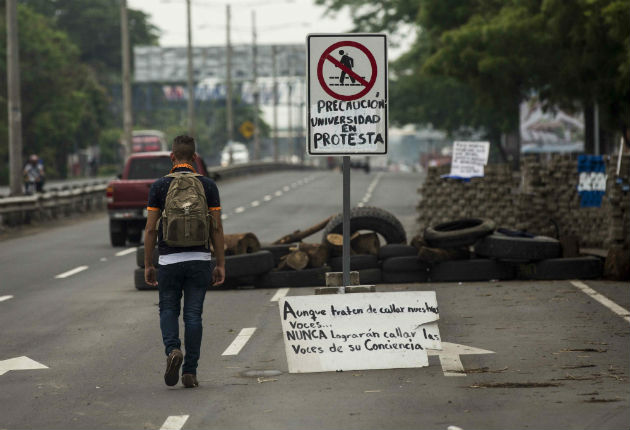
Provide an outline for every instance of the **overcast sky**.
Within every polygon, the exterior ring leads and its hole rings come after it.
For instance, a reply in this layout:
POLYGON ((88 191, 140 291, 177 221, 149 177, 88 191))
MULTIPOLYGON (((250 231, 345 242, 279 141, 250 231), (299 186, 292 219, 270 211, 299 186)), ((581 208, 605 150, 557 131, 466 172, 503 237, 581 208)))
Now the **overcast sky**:
MULTIPOLYGON (((305 43, 305 38, 308 33, 339 33, 348 32, 352 27, 352 20, 347 10, 331 15, 325 16, 325 8, 314 4, 314 0, 231 0, 231 39, 233 44, 248 44, 252 42, 252 11, 256 10, 256 23, 258 30, 258 44, 305 43)), ((160 46, 186 46, 186 0, 128 0, 128 7, 141 10, 150 15, 152 23, 161 30, 160 46)), ((205 46, 226 44, 226 2, 210 0, 192 0, 192 9, 193 45, 205 46)), ((390 49, 390 59, 397 56, 401 49, 390 49)))

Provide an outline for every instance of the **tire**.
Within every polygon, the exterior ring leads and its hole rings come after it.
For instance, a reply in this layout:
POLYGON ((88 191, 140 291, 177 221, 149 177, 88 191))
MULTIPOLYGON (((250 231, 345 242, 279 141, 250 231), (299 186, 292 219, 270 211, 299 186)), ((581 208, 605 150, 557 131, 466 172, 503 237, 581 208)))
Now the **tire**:
POLYGON ((467 282, 497 280, 510 280, 515 278, 516 271, 514 266, 509 264, 489 259, 473 259, 469 260, 458 260, 441 262, 432 267, 428 276, 432 282, 467 282))
POLYGON ((443 248, 449 248, 473 245, 478 240, 492 233, 496 226, 494 221, 487 219, 468 218, 444 223, 425 229, 424 238, 428 245, 432 247, 443 248))
POLYGON ((358 270, 360 283, 362 285, 366 285, 377 284, 382 283, 382 272, 380 268, 370 268, 366 269, 358 270))
POLYGON ((266 244, 262 246, 260 250, 265 250, 270 252, 273 254, 274 262, 274 266, 277 266, 280 262, 282 257, 289 254, 291 246, 296 246, 299 244, 281 244, 277 245, 271 244, 266 244))
POLYGON ((566 258, 560 258, 544 260, 536 263, 522 264, 518 266, 518 279, 545 280, 593 279, 600 278, 603 274, 603 263, 598 257, 588 257, 566 258))
MULTIPOLYGON (((136 258, 136 262, 138 267, 144 268, 145 267, 144 260, 145 253, 144 246, 142 245, 137 247, 136 258)), ((154 267, 158 268, 159 257, 159 253, 157 248, 155 248, 153 254, 153 263, 154 267)))
MULTIPOLYGON (((134 280, 135 288, 138 290, 157 290, 158 288, 145 283, 144 272, 144 268, 137 268, 134 272, 134 280)), ((160 269, 156 269, 156 278, 157 276, 157 270, 159 270, 160 269)))
POLYGON ((536 261, 561 257, 562 252, 560 242, 557 240, 546 236, 522 237, 509 236, 499 233, 495 233, 483 238, 475 244, 474 249, 475 253, 485 257, 518 261, 536 261))
POLYGON ((390 284, 401 283, 428 282, 428 271, 398 272, 386 272, 382 271, 382 282, 390 284))
POLYGON ((125 246, 126 242, 126 227, 125 223, 120 221, 111 220, 109 221, 110 241, 112 246, 116 247, 120 247, 125 246))
MULTIPOLYGON (((350 270, 354 270, 358 271, 364 269, 370 269, 379 268, 378 260, 377 256, 373 255, 350 255, 350 270)), ((331 268, 334 272, 342 272, 342 257, 334 257, 328 261, 331 268)))
POLYGON ((393 257, 412 256, 418 254, 418 249, 412 246, 404 244, 388 244, 379 248, 378 255, 378 260, 385 260, 393 257))
POLYGON ((254 253, 235 255, 225 257, 225 264, 226 278, 240 278, 265 274, 274 268, 274 258, 272 253, 268 251, 259 251, 254 253))
POLYGON ((429 265, 421 260, 416 256, 404 256, 402 257, 393 257, 388 259, 383 262, 382 268, 383 272, 395 273, 396 272, 413 272, 420 271, 418 272, 428 271, 429 265))
MULTIPOLYGON (((356 207, 351 209, 351 234, 360 230, 369 230, 381 234, 387 243, 406 243, 406 233, 400 221, 391 213, 380 208, 372 207, 356 207)), ((325 243, 327 235, 331 233, 336 233, 341 234, 343 227, 343 214, 338 214, 329 221, 323 232, 322 242, 325 243)))
POLYGON ((281 288, 304 287, 311 287, 325 286, 326 282, 325 277, 327 272, 331 271, 330 267, 326 266, 319 268, 306 269, 299 271, 272 271, 260 277, 257 287, 268 288, 281 288))

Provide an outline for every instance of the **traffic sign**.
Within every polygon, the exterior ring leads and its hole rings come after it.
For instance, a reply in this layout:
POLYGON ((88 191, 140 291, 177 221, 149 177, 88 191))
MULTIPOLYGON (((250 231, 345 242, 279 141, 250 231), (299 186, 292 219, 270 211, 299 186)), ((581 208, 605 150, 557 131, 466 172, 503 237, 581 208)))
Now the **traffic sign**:
POLYGON ((253 123, 247 120, 247 121, 243 122, 239 128, 239 132, 242 134, 245 139, 249 139, 253 134, 255 130, 255 127, 253 123))
POLYGON ((387 134, 388 112, 387 85, 388 81, 387 64, 387 37, 383 34, 348 33, 350 34, 312 34, 307 36, 308 124, 308 155, 382 155, 387 153, 387 134))

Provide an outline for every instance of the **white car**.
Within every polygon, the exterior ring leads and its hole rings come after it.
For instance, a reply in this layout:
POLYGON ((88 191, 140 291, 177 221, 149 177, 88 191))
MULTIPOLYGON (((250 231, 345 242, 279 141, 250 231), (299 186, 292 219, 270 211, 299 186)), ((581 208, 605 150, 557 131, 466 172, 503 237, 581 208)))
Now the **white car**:
POLYGON ((238 164, 245 163, 249 162, 249 152, 245 144, 240 143, 236 142, 229 142, 223 149, 221 153, 221 166, 225 167, 234 164, 238 164), (230 151, 231 153, 231 163, 230 160, 230 151))

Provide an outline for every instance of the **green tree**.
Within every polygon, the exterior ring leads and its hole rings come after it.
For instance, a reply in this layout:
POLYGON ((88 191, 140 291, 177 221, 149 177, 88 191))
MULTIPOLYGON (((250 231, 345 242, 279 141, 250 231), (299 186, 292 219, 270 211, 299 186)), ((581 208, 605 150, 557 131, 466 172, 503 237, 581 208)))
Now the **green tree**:
MULTIPOLYGON (((121 67, 121 45, 120 4, 119 0, 20 0, 37 12, 52 19, 56 26, 67 33, 70 39, 80 50, 79 60, 83 63, 90 65, 96 70, 100 80, 105 83, 119 82, 121 67)), ((157 27, 150 23, 149 18, 143 11, 128 9, 130 45, 157 45, 159 36, 157 27)))
MULTIPOLYGON (((18 15, 22 108, 23 149, 25 154, 36 153, 44 158, 47 174, 51 177, 65 177, 67 154, 73 150, 95 142, 106 115, 107 105, 104 89, 99 85, 91 69, 79 62, 79 50, 68 38, 66 34, 50 25, 49 20, 23 5, 18 6, 18 15)), ((0 86, 0 140, 0 158, 7 160, 7 137, 6 86, 0 86)), ((6 82, 6 24, 3 19, 0 23, 0 81, 6 82)))

